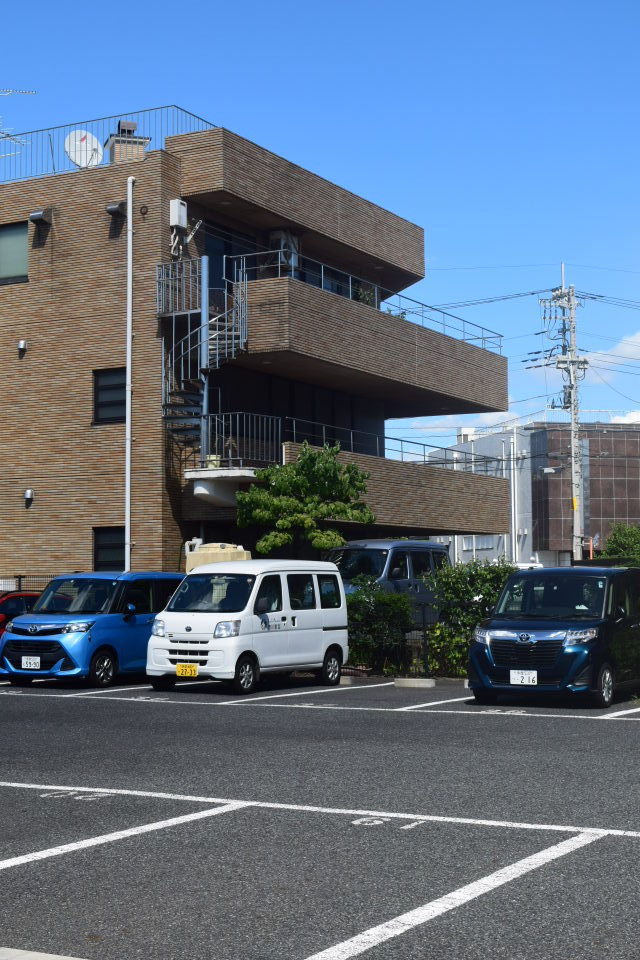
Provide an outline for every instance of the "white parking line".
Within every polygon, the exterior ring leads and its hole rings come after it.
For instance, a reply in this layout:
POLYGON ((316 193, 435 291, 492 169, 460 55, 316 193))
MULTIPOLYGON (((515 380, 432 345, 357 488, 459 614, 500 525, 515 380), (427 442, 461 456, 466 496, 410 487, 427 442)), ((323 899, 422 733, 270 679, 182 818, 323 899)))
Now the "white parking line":
POLYGON ((640 713, 640 707, 634 708, 612 712, 609 712, 605 714, 600 716, 599 719, 607 720, 616 718, 616 717, 628 715, 629 714, 640 713))
POLYGON ((354 685, 332 687, 316 689, 310 687, 303 690, 294 692, 251 697, 249 698, 237 698, 233 700, 221 701, 217 701, 215 705, 247 705, 259 701, 328 693, 339 693, 348 692, 379 687, 393 686, 393 681, 376 684, 368 684, 360 686, 354 685))
MULTIPOLYGON (((153 689, 151 684, 130 684, 129 686, 123 687, 108 687, 99 689, 92 691, 83 691, 78 693, 62 695, 69 697, 92 697, 98 695, 107 695, 118 692, 127 692, 153 689)), ((177 691, 180 687, 192 685, 200 685, 222 683, 222 681, 208 678, 203 678, 202 680, 180 681, 175 688, 177 691)))
POLYGON ((399 708, 394 708, 396 712, 406 712, 423 708, 445 704, 469 700, 471 695, 466 695, 468 696, 447 699, 406 706, 399 708))
POLYGON ((231 801, 222 806, 135 827, 73 842, 19 856, 13 857, 0 861, 0 871, 14 867, 89 848, 191 822, 208 818, 243 808, 247 805, 241 801, 231 801))
POLYGON ((614 828, 483 819, 368 809, 323 807, 314 805, 285 803, 253 800, 237 800, 225 798, 128 789, 28 783, 24 782, 0 781, 0 788, 7 788, 34 791, 59 791, 63 793, 82 793, 173 800, 198 803, 237 804, 250 808, 359 817, 371 817, 384 820, 402 820, 518 830, 568 833, 577 834, 592 834, 596 836, 616 836, 640 839, 640 830, 629 830, 614 828))
POLYGON ((497 871, 481 879, 461 887, 446 895, 398 916, 391 920, 369 929, 345 941, 311 956, 306 960, 345 960, 363 953, 380 944, 461 906, 489 892, 595 841, 596 835, 583 833, 565 840, 497 871))

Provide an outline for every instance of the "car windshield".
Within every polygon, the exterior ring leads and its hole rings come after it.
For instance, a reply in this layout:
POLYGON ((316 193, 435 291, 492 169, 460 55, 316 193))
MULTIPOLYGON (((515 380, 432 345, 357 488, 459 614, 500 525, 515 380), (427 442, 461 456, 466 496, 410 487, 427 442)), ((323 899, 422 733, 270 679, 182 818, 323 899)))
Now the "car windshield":
POLYGON ((606 579, 602 576, 541 573, 537 576, 512 576, 507 582, 495 609, 494 616, 505 618, 575 619, 603 617, 606 588, 606 579))
POLYGON ((351 580, 358 576, 370 576, 378 578, 382 575, 388 555, 388 551, 380 549, 352 548, 341 548, 332 551, 329 555, 328 559, 337 565, 344 580, 351 580))
POLYGON ((255 580, 254 576, 235 574, 202 573, 187 575, 171 599, 166 610, 178 612, 236 613, 245 609, 255 580))
POLYGON ((34 605, 32 613, 70 613, 92 614, 105 612, 108 608, 113 597, 117 584, 117 580, 67 577, 55 579, 49 583, 34 605))

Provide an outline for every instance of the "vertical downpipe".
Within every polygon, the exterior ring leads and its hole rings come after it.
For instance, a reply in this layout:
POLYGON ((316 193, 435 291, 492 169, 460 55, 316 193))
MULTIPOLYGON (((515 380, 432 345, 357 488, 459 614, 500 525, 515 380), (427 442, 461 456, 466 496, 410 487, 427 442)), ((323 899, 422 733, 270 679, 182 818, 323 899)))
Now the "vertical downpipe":
POLYGON ((209 421, 209 368, 210 364, 209 351, 209 256, 203 255, 201 259, 201 312, 200 323, 199 356, 200 377, 202 381, 203 391, 201 413, 201 435, 200 456, 201 466, 205 465, 210 452, 209 421))
POLYGON ((512 435, 510 439, 510 487, 511 509, 511 557, 513 564, 517 563, 517 506, 516 499, 517 491, 516 468, 516 429, 514 426, 512 435))
POLYGON ((124 570, 128 572, 131 568, 131 502, 132 460, 132 352, 133 330, 133 188, 136 177, 130 176, 127 180, 127 263, 126 286, 126 377, 125 400, 125 556, 124 570))

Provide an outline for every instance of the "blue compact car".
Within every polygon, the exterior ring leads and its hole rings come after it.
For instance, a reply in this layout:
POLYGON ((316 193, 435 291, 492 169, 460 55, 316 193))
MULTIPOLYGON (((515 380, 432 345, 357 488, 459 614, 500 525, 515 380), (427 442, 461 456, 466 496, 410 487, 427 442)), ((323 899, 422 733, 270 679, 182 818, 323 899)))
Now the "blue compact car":
POLYGON ((604 568, 578 566, 521 571, 509 577, 492 615, 477 626, 470 646, 468 671, 469 685, 477 701, 484 703, 494 702, 501 693, 562 692, 589 695, 596 706, 610 707, 617 687, 640 684, 640 570, 629 568, 604 568))
POLYGON ((29 613, 18 616, 8 623, 0 641, 0 677, 16 684, 27 684, 36 678, 54 678, 87 677, 95 686, 106 687, 113 683, 120 673, 145 673, 147 645, 155 615, 164 608, 184 576, 179 573, 130 572, 95 572, 64 575, 51 580, 29 613))

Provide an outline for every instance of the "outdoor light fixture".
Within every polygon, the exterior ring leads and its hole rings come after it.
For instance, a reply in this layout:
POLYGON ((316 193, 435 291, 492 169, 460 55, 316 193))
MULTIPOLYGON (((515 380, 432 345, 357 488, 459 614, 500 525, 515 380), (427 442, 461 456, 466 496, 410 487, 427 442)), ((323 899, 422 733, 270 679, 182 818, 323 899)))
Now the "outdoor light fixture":
POLYGON ((21 359, 25 354, 27 350, 27 341, 22 339, 17 342, 18 358, 21 359))
POLYGON ((111 217, 118 218, 122 218, 126 217, 126 202, 125 200, 114 203, 106 204, 106 211, 111 217))
POLYGON ((31 488, 26 488, 23 495, 24 499, 25 507, 28 510, 33 502, 34 498, 34 490, 31 488))

